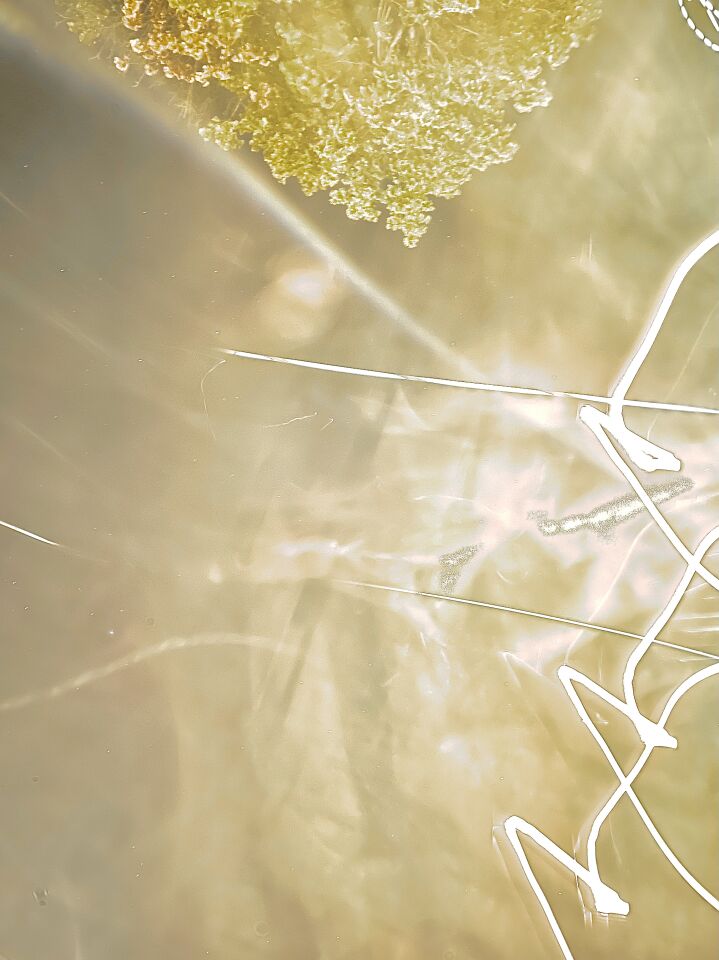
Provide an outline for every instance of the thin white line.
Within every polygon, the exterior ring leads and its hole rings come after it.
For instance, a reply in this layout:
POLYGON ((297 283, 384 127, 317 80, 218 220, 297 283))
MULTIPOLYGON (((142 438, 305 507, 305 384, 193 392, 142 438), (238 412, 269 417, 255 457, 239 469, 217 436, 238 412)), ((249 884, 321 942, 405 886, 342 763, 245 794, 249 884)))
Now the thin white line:
POLYGON ((34 540, 53 546, 61 546, 59 543, 46 538, 25 529, 0 520, 0 526, 4 527, 34 540))
POLYGON ((0 191, 0 198, 8 204, 12 208, 17 212, 27 219, 27 215, 24 210, 15 203, 11 198, 7 196, 4 192, 0 191))
MULTIPOLYGON (((644 640, 643 635, 569 618, 560 617, 524 609, 470 599, 367 582, 350 580, 337 580, 336 582, 348 585, 420 597, 428 599, 451 602, 504 612, 517 614, 537 619, 547 620, 561 624, 636 640, 644 640)), ((656 644, 684 652, 719 661, 719 656, 706 651, 656 639, 656 644)))
MULTIPOLYGON (((226 348, 222 348, 220 352, 226 355, 245 359, 282 364, 320 371, 377 379, 421 383, 486 392, 526 396, 536 396, 550 398, 566 398, 610 404, 612 398, 608 397, 561 391, 549 391, 535 388, 511 386, 397 373, 365 369, 322 362, 276 356, 226 348)), ((679 412, 690 412, 717 415, 719 409, 687 405, 637 400, 624 400, 624 406, 630 406, 679 412)))

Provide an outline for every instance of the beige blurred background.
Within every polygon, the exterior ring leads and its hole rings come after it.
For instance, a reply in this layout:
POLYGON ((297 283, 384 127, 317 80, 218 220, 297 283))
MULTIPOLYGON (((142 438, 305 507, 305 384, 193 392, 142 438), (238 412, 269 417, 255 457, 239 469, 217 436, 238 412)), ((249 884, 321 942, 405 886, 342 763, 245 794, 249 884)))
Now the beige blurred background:
MULTIPOLYGON (((168 87, 133 86, 59 27, 50 3, 0 5, 0 302, 2 306, 0 520, 41 536, 55 546, 2 527, 2 641, 0 659, 0 953, 9 960, 486 960, 561 956, 500 829, 507 815, 522 814, 567 850, 581 850, 590 822, 616 783, 555 677, 565 659, 617 693, 632 640, 506 612, 347 584, 352 581, 451 595, 642 633, 667 600, 684 568, 644 513, 601 536, 593 529, 545 537, 535 518, 585 513, 628 492, 577 415, 577 400, 518 397, 368 379, 224 356, 219 347, 388 371, 607 395, 679 258, 718 224, 716 59, 687 28, 674 1, 608 1, 595 38, 552 77, 553 103, 519 121, 517 158, 476 178, 456 201, 441 203, 427 237, 411 252, 382 227, 349 222, 340 209, 276 184, 257 156, 227 156, 199 141, 168 87)), ((629 918, 607 922, 583 907, 574 878, 535 852, 531 857, 573 950, 580 960, 713 960, 719 948, 719 919, 671 870, 625 799, 608 823, 598 846, 603 875, 632 904, 629 918)), ((636 789, 675 852, 715 894, 719 891, 717 816, 717 684, 709 681, 685 699, 671 724, 681 746, 653 757, 636 789)), ((641 399, 717 407, 717 253, 691 272, 631 396, 641 399)), ((691 548, 718 519, 717 420, 707 415, 631 410, 631 428, 678 453, 692 485, 662 507, 691 548)), ((694 584, 665 638, 718 654, 719 606, 710 589, 694 584)), ((706 660, 656 647, 643 665, 637 688, 650 711, 706 660)), ((613 713, 591 701, 604 731, 625 764, 640 752, 636 734, 613 713)))

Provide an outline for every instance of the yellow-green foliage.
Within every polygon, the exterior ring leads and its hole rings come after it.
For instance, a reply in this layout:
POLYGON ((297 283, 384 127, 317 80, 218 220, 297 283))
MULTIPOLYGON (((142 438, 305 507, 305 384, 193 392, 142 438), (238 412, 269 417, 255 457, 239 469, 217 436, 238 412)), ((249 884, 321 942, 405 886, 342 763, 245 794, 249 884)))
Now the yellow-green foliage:
POLYGON ((403 232, 405 245, 414 246, 428 227, 435 197, 454 197, 474 172, 511 159, 517 146, 511 140, 516 111, 525 112, 550 100, 543 72, 559 65, 591 30, 600 0, 57 0, 69 26, 83 39, 111 52, 119 69, 155 74, 201 86, 200 110, 206 112, 201 135, 230 150, 248 140, 253 150, 261 151, 277 180, 295 177, 306 194, 328 189, 331 202, 344 205, 350 218, 376 221, 384 210, 387 228, 403 232))

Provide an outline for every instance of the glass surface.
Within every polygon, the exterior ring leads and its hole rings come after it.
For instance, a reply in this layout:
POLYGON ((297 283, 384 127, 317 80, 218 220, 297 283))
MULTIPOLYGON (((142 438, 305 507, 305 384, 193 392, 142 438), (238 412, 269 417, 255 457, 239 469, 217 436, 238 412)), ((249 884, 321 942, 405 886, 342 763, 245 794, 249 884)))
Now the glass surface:
MULTIPOLYGON (((350 221, 324 198, 277 185, 258 157, 226 154, 200 141, 162 88, 134 87, 58 25, 50 3, 1 5, 0 188, 2 626, 0 656, 0 954, 10 960, 255 960, 561 960, 562 949, 512 842, 511 817, 519 817, 585 868, 592 828, 619 782, 561 682, 564 663, 620 700, 631 654, 669 601, 688 567, 577 412, 586 401, 601 412, 680 262, 718 227, 716 53, 698 40, 674 2, 607 2, 595 36, 551 77, 552 104, 520 119, 517 158, 475 177, 458 199, 441 203, 428 234, 413 251, 379 226, 350 221), (378 372, 528 389, 517 393, 373 376, 378 372)), ((713 960, 719 949, 719 915, 712 904, 671 865, 626 795, 601 827, 596 848, 601 879, 631 907, 627 917, 599 912, 591 886, 525 833, 518 840, 575 960, 713 960)), ((718 679, 713 674, 683 695, 665 728, 679 745, 655 748, 636 781, 636 795, 671 852, 710 898, 719 896, 717 797, 718 679)), ((718 408, 717 248, 689 270, 628 396, 651 403, 718 408)), ((681 458, 682 471, 635 472, 690 553, 719 521, 717 419, 712 413, 630 405, 624 414, 628 428, 681 458)), ((719 663, 717 592, 698 574, 637 668, 634 687, 642 716, 655 721, 685 679, 719 663)), ((625 772, 643 752, 637 723, 579 681, 577 696, 625 772)))

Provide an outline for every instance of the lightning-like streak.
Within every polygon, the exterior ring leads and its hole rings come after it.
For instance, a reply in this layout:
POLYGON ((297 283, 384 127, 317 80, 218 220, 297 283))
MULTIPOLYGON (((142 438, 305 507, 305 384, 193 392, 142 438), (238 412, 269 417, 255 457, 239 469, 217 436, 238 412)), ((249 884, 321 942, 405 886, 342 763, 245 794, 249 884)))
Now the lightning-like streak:
POLYGON ((693 266, 719 244, 719 230, 694 247, 678 266, 636 352, 630 359, 611 397, 607 415, 588 405, 580 408, 579 419, 588 426, 611 461, 628 482, 657 527, 685 561, 686 567, 668 602, 627 660, 622 680, 623 700, 613 695, 589 677, 565 663, 558 669, 558 677, 581 721, 588 729, 618 780, 618 785, 592 821, 586 845, 586 866, 560 848, 535 826, 518 816, 509 817, 504 824, 507 836, 565 960, 573 960, 573 954, 555 916, 549 901, 530 864, 521 839, 531 840, 588 887, 598 913, 625 916, 630 912, 630 904, 602 880, 597 855, 597 845, 601 829, 624 796, 630 800, 651 837, 665 858, 686 883, 711 907, 719 911, 719 899, 706 888, 679 859, 663 838, 634 791, 633 784, 657 748, 676 748, 678 741, 665 729, 674 708, 686 694, 698 684, 719 674, 719 663, 691 675, 674 690, 656 721, 645 715, 638 704, 635 687, 636 673, 646 653, 658 640, 659 633, 669 622, 696 575, 719 592, 719 579, 703 565, 704 556, 719 539, 719 525, 708 531, 694 551, 690 551, 670 526, 630 466, 622 459, 609 439, 611 435, 635 465, 647 470, 665 469, 676 470, 681 466, 674 454, 634 434, 624 425, 623 412, 627 393, 652 347, 681 284, 693 266), (583 704, 577 692, 579 686, 590 691, 616 710, 633 724, 644 747, 640 756, 626 774, 583 704))

